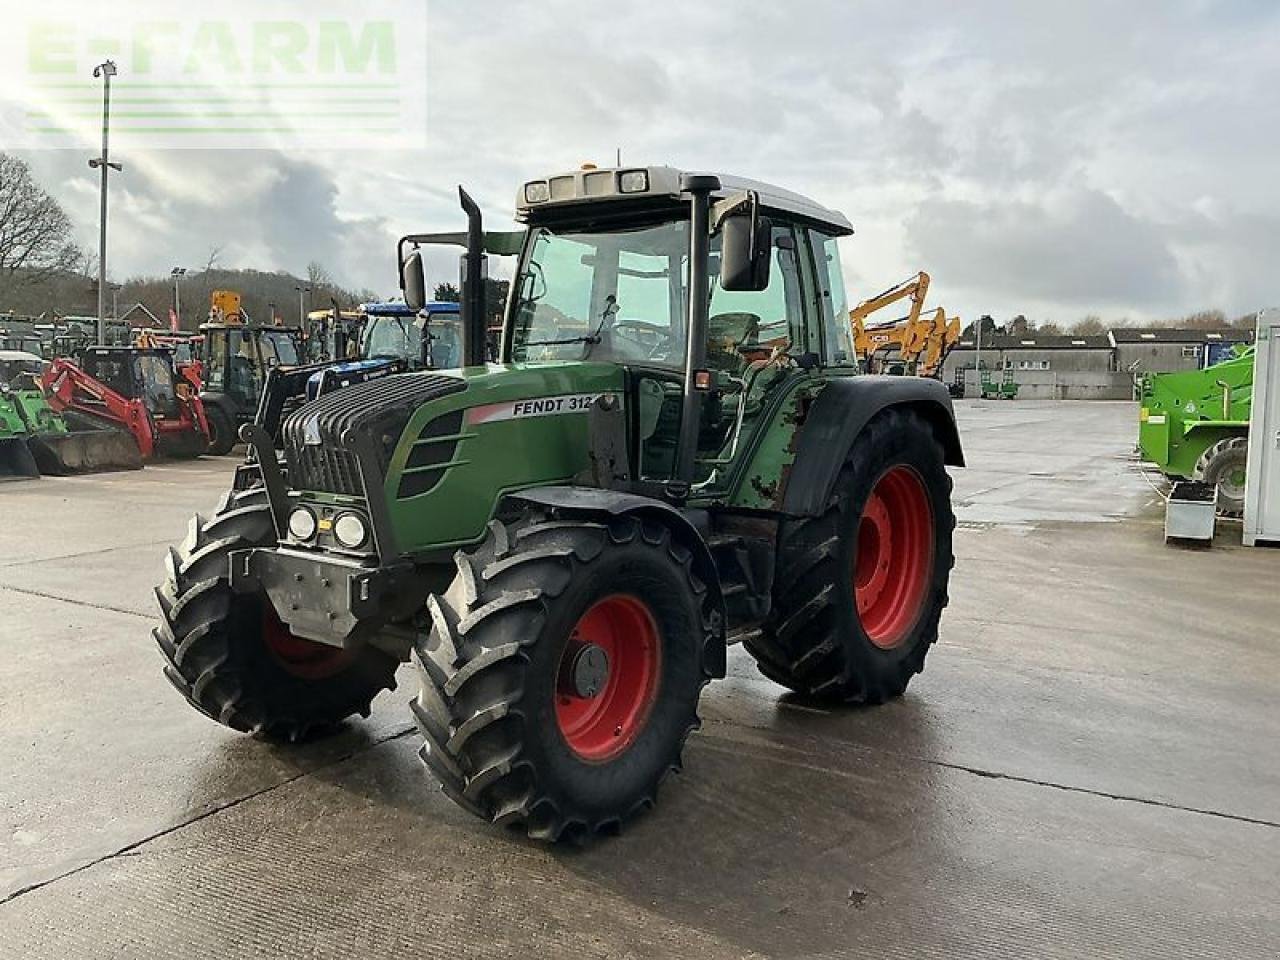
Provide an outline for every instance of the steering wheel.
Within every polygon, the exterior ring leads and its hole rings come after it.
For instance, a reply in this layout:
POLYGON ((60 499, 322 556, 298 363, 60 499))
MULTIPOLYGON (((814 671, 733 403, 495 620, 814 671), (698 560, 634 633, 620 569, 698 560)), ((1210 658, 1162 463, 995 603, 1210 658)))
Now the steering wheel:
POLYGON ((651 358, 671 342, 671 335, 668 328, 640 320, 622 320, 615 323, 610 329, 610 333, 647 351, 647 357, 651 358))

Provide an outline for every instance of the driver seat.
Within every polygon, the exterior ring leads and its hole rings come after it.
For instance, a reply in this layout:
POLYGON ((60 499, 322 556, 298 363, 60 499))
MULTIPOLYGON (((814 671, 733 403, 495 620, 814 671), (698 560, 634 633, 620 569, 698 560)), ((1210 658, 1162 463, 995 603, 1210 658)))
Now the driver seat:
POLYGON ((731 312, 714 315, 710 320, 708 327, 707 362, 709 367, 740 377, 748 365, 743 355, 744 348, 748 349, 759 344, 759 331, 763 321, 758 315, 744 312, 731 312))

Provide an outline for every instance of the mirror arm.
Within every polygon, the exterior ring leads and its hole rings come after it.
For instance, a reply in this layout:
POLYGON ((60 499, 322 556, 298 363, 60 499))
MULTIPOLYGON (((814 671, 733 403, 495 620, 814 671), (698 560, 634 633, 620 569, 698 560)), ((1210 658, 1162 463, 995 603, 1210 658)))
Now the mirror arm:
POLYGON ((727 218, 742 212, 753 212, 758 210, 759 206, 758 192, 746 189, 714 204, 712 210, 712 233, 719 232, 727 218))

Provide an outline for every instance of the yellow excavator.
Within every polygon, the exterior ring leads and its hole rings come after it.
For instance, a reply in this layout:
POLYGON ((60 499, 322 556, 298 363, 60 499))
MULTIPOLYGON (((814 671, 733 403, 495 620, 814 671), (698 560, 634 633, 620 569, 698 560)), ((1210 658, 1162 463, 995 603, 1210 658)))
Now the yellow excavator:
POLYGON ((961 337, 962 323, 959 317, 948 317, 944 308, 938 307, 929 321, 929 330, 925 347, 921 357, 917 358, 916 375, 940 379, 943 364, 947 356, 958 343, 961 337))
POLYGON ((947 355, 959 340, 961 327, 960 318, 948 318, 944 308, 939 308, 925 315, 924 306, 931 280, 926 272, 921 272, 879 294, 860 303, 850 312, 855 352, 866 371, 872 373, 895 372, 938 378, 947 355), (912 302, 908 315, 893 322, 871 326, 866 323, 867 317, 907 298, 912 302))

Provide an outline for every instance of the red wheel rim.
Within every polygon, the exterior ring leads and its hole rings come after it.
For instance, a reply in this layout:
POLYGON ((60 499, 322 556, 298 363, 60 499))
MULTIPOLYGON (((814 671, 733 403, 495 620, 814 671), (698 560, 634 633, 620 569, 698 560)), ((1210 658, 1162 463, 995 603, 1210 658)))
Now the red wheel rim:
POLYGON ((271 655, 287 672, 302 679, 317 680, 326 678, 340 671, 347 663, 349 656, 345 649, 311 641, 295 636, 281 620, 269 602, 263 600, 262 625, 262 636, 271 655))
POLYGON ((932 573, 934 546, 933 511, 922 480, 912 468, 899 466, 890 469, 877 481, 869 496, 859 523, 854 563, 853 584, 857 612, 863 629, 873 644, 882 649, 894 649, 905 641, 918 622, 932 573))
POLYGON ((644 727, 657 692, 660 663, 660 636, 652 614, 644 603, 629 595, 612 595, 593 604, 579 620, 559 661, 555 707, 557 725, 569 748, 581 759, 597 762, 613 760, 632 745, 644 727), (594 696, 583 696, 576 691, 573 673, 577 656, 588 646, 598 647, 607 658, 607 673, 599 690, 594 696))

